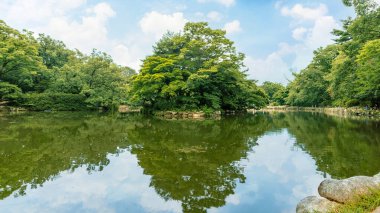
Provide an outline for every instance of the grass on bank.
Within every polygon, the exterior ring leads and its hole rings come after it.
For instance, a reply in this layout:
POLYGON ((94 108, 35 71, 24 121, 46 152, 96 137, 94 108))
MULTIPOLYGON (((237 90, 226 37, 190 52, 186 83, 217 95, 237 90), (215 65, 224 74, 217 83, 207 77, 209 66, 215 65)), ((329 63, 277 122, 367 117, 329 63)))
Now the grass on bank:
POLYGON ((368 213, 373 212, 376 208, 380 206, 380 189, 373 189, 370 194, 368 194, 364 196, 358 196, 354 201, 346 203, 341 206, 333 211, 333 213, 368 213))

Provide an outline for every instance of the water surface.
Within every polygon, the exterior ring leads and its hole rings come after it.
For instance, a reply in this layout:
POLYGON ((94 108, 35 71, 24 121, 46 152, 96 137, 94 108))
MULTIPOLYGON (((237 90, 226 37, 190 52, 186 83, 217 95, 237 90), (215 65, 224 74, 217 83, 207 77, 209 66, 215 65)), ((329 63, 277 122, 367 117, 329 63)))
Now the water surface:
POLYGON ((344 178, 356 175, 373 175, 380 172, 380 122, 332 117, 322 114, 296 113, 259 114, 229 117, 220 120, 188 121, 161 120, 137 115, 110 115, 91 113, 26 113, 28 114, 0 116, 0 212, 205 212, 294 212, 297 202, 306 196, 317 194, 317 186, 325 177, 344 178))

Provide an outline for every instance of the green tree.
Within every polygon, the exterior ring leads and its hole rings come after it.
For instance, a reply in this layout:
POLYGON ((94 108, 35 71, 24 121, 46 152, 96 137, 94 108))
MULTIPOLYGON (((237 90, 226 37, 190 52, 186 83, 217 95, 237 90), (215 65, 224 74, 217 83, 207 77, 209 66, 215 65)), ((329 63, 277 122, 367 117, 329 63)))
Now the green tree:
POLYGON ((8 101, 12 102, 16 101, 22 96, 22 92, 20 88, 15 85, 11 84, 7 82, 0 82, 0 101, 8 101))
POLYGON ((360 16, 364 16, 366 15, 376 8, 379 5, 373 0, 342 0, 345 5, 351 7, 352 5, 355 9, 356 13, 360 16))
POLYGON ((58 92, 74 94, 80 94, 85 85, 84 78, 85 73, 82 72, 82 68, 84 65, 84 55, 78 51, 77 51, 74 56, 71 56, 67 63, 63 67, 59 68, 55 68, 53 71, 53 75, 52 82, 49 88, 49 92, 58 92))
POLYGON ((337 58, 332 62, 332 66, 331 73, 326 77, 329 81, 328 91, 333 100, 332 104, 335 106, 353 106, 359 104, 355 97, 355 86, 354 82, 355 82, 357 78, 356 73, 356 65, 355 61, 350 58, 349 56, 342 52, 341 52, 337 58))
POLYGON ((330 45, 325 48, 321 48, 314 52, 314 57, 310 65, 298 74, 294 74, 296 79, 289 84, 289 94, 287 98, 287 103, 291 105, 302 106, 325 106, 331 104, 331 97, 327 90, 329 86, 329 81, 325 78, 331 72, 332 64, 333 60, 338 56, 339 52, 339 46, 335 45, 330 45))
POLYGON ((130 68, 125 68, 117 65, 113 63, 112 58, 108 55, 102 52, 93 51, 91 55, 85 59, 85 63, 82 68, 84 84, 84 86, 81 92, 83 94, 87 97, 86 102, 91 105, 95 107, 102 107, 108 109, 114 108, 126 101, 127 97, 127 76, 125 74, 131 73, 130 68))
POLYGON ((279 105, 285 105, 286 103, 286 98, 288 97, 289 91, 287 87, 284 87, 282 88, 275 93, 274 93, 272 98, 274 103, 278 104, 279 105))
POLYGON ((39 48, 38 50, 40 57, 42 57, 43 62, 47 68, 51 69, 55 67, 60 68, 64 66, 65 64, 69 62, 71 56, 75 53, 67 48, 66 46, 62 41, 56 40, 44 34, 39 34, 39 36, 37 40, 39 44, 39 48))
POLYGON ((262 85, 261 87, 269 98, 270 103, 277 105, 283 105, 285 102, 284 98, 285 92, 285 88, 282 84, 273 82, 265 81, 262 85))
POLYGON ((5 22, 0 20, 0 81, 5 81, 10 83, 16 85, 24 91, 31 91, 35 90, 34 86, 38 85, 45 74, 47 68, 42 63, 42 61, 38 54, 38 44, 30 32, 26 32, 22 33, 8 26, 5 22))
POLYGON ((197 110, 207 108, 217 110, 237 110, 254 107, 258 108, 264 106, 266 102, 264 93, 257 87, 254 81, 248 81, 244 72, 244 67, 243 63, 244 55, 236 52, 233 42, 225 37, 225 31, 219 30, 214 30, 208 27, 207 23, 188 23, 184 28, 183 33, 178 34, 170 33, 166 34, 154 47, 153 55, 146 58, 143 63, 140 73, 133 78, 131 90, 132 95, 131 102, 138 105, 142 105, 146 109, 155 110, 184 109, 197 110))
POLYGON ((356 90, 358 93, 358 99, 365 102, 365 104, 375 104, 380 105, 380 39, 376 39, 366 43, 359 53, 357 61, 358 65, 357 73, 358 77, 357 86, 356 90))

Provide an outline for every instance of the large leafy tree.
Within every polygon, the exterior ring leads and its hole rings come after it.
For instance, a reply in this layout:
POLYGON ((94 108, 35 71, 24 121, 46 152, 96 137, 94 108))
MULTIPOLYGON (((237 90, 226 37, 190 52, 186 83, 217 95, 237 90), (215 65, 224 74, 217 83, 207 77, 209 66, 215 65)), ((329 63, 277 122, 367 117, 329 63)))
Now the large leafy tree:
POLYGON ((170 33, 166 34, 154 47, 153 55, 147 57, 144 61, 140 72, 137 76, 133 78, 131 90, 132 94, 131 101, 135 104, 143 105, 147 109, 159 110, 176 109, 203 109, 205 108, 217 110, 221 109, 228 110, 233 110, 244 109, 250 107, 261 107, 266 104, 265 95, 256 85, 254 81, 248 81, 244 72, 244 67, 243 63, 244 55, 237 52, 231 41, 225 37, 225 31, 211 29, 207 23, 188 23, 184 28, 183 32, 178 34, 170 33))
POLYGON ((39 36, 37 39, 39 46, 38 52, 43 61, 47 68, 51 69, 55 67, 58 68, 62 67, 67 63, 69 62, 71 56, 75 55, 74 51, 69 50, 66 46, 62 41, 56 40, 44 34, 39 34, 39 36))
MULTIPOLYGON (((330 81, 329 92, 333 99, 333 105, 346 106, 369 104, 371 105, 375 103, 373 102, 368 103, 369 96, 374 94, 364 94, 363 91, 370 91, 364 87, 365 83, 363 83, 363 74, 359 78, 359 73, 364 73, 359 69, 358 61, 358 57, 362 50, 364 45, 370 41, 380 38, 380 9, 371 1, 361 2, 353 0, 351 4, 357 7, 367 8, 365 13, 361 13, 357 10, 358 17, 354 19, 348 19, 344 21, 344 26, 343 30, 336 30, 332 33, 339 37, 337 40, 341 45, 341 50, 339 56, 333 61, 331 73, 328 77, 330 81), (371 7, 364 7, 367 3, 371 7)), ((360 63, 366 63, 363 58, 360 63)))
POLYGON ((375 104, 380 105, 380 39, 378 39, 367 42, 361 50, 358 56, 357 63, 358 61, 358 68, 357 72, 358 78, 358 82, 357 80, 358 85, 357 89, 358 95, 358 99, 365 102, 371 104, 371 103, 375 104))
POLYGON ((102 52, 93 51, 93 52, 90 56, 86 58, 86 62, 82 68, 82 72, 84 73, 84 85, 83 89, 81 93, 85 94, 87 98, 86 102, 94 106, 99 107, 111 108, 116 106, 125 101, 126 97, 127 83, 127 78, 123 75, 130 72, 129 68, 125 68, 117 65, 113 63, 112 58, 108 55, 102 52))
POLYGON ((285 99, 287 95, 287 93, 286 88, 282 85, 283 84, 266 81, 261 86, 265 93, 268 97, 271 104, 280 105, 284 105, 285 103, 285 99))
POLYGON ((83 94, 86 98, 86 102, 91 108, 98 107, 109 109, 113 108, 122 103, 124 103, 127 97, 127 83, 129 82, 129 78, 134 74, 134 70, 128 67, 124 67, 116 65, 110 56, 102 52, 94 50, 91 55, 87 56, 77 52, 74 57, 70 58, 69 62, 65 64, 62 68, 56 70, 54 76, 54 82, 51 86, 50 91, 55 92, 61 92, 73 94, 83 94))
POLYGON ((34 86, 38 85, 42 75, 45 75, 46 68, 43 64, 41 59, 38 54, 38 48, 39 46, 37 42, 33 37, 31 33, 27 32, 22 33, 8 26, 5 22, 0 20, 0 81, 4 81, 14 85, 16 85, 24 91, 30 91, 35 90, 34 86))

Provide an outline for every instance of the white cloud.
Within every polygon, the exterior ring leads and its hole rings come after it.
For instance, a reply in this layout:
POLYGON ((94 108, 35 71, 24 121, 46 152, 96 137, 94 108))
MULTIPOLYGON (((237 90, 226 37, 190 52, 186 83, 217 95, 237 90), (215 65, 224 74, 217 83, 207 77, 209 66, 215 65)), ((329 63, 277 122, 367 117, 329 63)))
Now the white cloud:
POLYGON ((240 24, 241 23, 237 20, 235 20, 230 22, 229 22, 225 24, 223 29, 228 33, 226 34, 230 34, 237 33, 241 31, 242 31, 240 24))
POLYGON ((110 53, 117 64, 128 66, 132 68, 137 69, 140 67, 140 63, 139 59, 145 56, 143 52, 136 50, 135 46, 128 46, 124 44, 120 43, 116 43, 113 47, 110 53))
POLYGON ((16 24, 22 24, 26 22, 42 22, 52 17, 62 16, 68 11, 78 8, 82 6, 86 3, 86 0, 2 0, 0 3, 0 13, 3 19, 9 22, 16 24))
POLYGON ((186 23, 187 22, 188 22, 184 17, 183 13, 179 13, 179 12, 171 14, 162 14, 158 12, 154 11, 151 12, 147 13, 146 13, 144 17, 141 19, 139 23, 140 27, 143 32, 148 34, 152 34, 157 38, 161 37, 164 33, 168 31, 172 31, 177 32, 181 30, 186 23))
POLYGON ((235 0, 198 0, 198 2, 203 3, 214 2, 224 5, 225 7, 229 7, 235 4, 235 0))
POLYGON ((212 11, 207 14, 207 18, 208 18, 212 21, 220 21, 222 19, 222 15, 218 12, 216 11, 212 11))
POLYGON ((293 8, 283 7, 281 10, 281 14, 284 16, 289 16, 295 19, 308 20, 316 20, 324 16, 328 13, 328 9, 326 5, 322 4, 318 5, 320 6, 316 8, 311 8, 305 7, 301 4, 297 4, 292 7, 293 8))
POLYGON ((295 56, 294 60, 291 66, 298 70, 298 71, 306 67, 311 60, 313 56, 313 51, 320 47, 323 47, 333 43, 333 35, 331 35, 332 30, 339 27, 337 21, 331 16, 324 15, 318 18, 313 21, 311 27, 307 28, 303 26, 297 27, 293 32, 293 37, 299 42, 291 46, 292 52, 295 56), (299 30, 303 28, 303 30, 299 30))
POLYGON ((141 64, 141 60, 146 56, 152 51, 152 45, 160 39, 164 33, 168 32, 166 31, 178 32, 182 30, 187 21, 183 13, 178 13, 166 14, 160 13, 156 11, 152 11, 147 13, 140 19, 139 23, 139 27, 141 31, 137 31, 132 34, 128 34, 123 41, 116 42, 110 52, 114 59, 116 63, 123 65, 127 65, 137 70, 138 70, 141 64))
POLYGON ((106 25, 109 19, 115 15, 114 11, 109 4, 105 3, 100 3, 92 7, 86 9, 85 15, 79 21, 70 19, 64 16, 58 17, 52 17, 46 25, 42 27, 35 27, 37 32, 43 32, 48 34, 52 36, 53 38, 64 41, 70 48, 77 48, 85 52, 90 52, 92 48, 106 49, 109 43, 109 40, 107 36, 108 33, 106 25))
POLYGON ((294 29, 292 33, 292 37, 296 40, 303 40, 308 30, 306 28, 302 27, 297 27, 299 28, 294 29))
POLYGON ((247 56, 244 62, 249 69, 248 74, 249 79, 260 79, 260 82, 267 81, 277 82, 281 83, 285 83, 284 79, 289 78, 289 67, 287 63, 283 60, 282 55, 280 51, 274 52, 269 55, 263 59, 258 58, 254 58, 250 56, 247 56))
MULTIPOLYGON (((280 9, 281 14, 292 19, 290 26, 295 43, 293 44, 285 43, 281 43, 276 51, 272 52, 266 58, 256 58, 248 56, 245 62, 250 71, 249 72, 249 76, 254 79, 260 79, 260 81, 273 81, 283 83, 287 83, 287 77, 290 81, 292 77, 291 71, 298 71, 306 67, 310 62, 313 56, 313 51, 319 47, 323 47, 333 42, 331 32, 334 29, 339 27, 338 23, 333 17, 328 15, 328 9, 326 5, 322 4, 314 8, 310 7, 306 7, 301 4, 297 4, 290 8, 285 6, 280 9)), ((276 5, 279 6, 280 2, 276 5)))
POLYGON ((314 49, 323 46, 325 46, 332 43, 333 35, 331 35, 332 30, 339 27, 339 26, 336 20, 331 16, 323 16, 316 20, 313 27, 311 29, 310 33, 309 33, 306 41, 306 45, 314 49))

